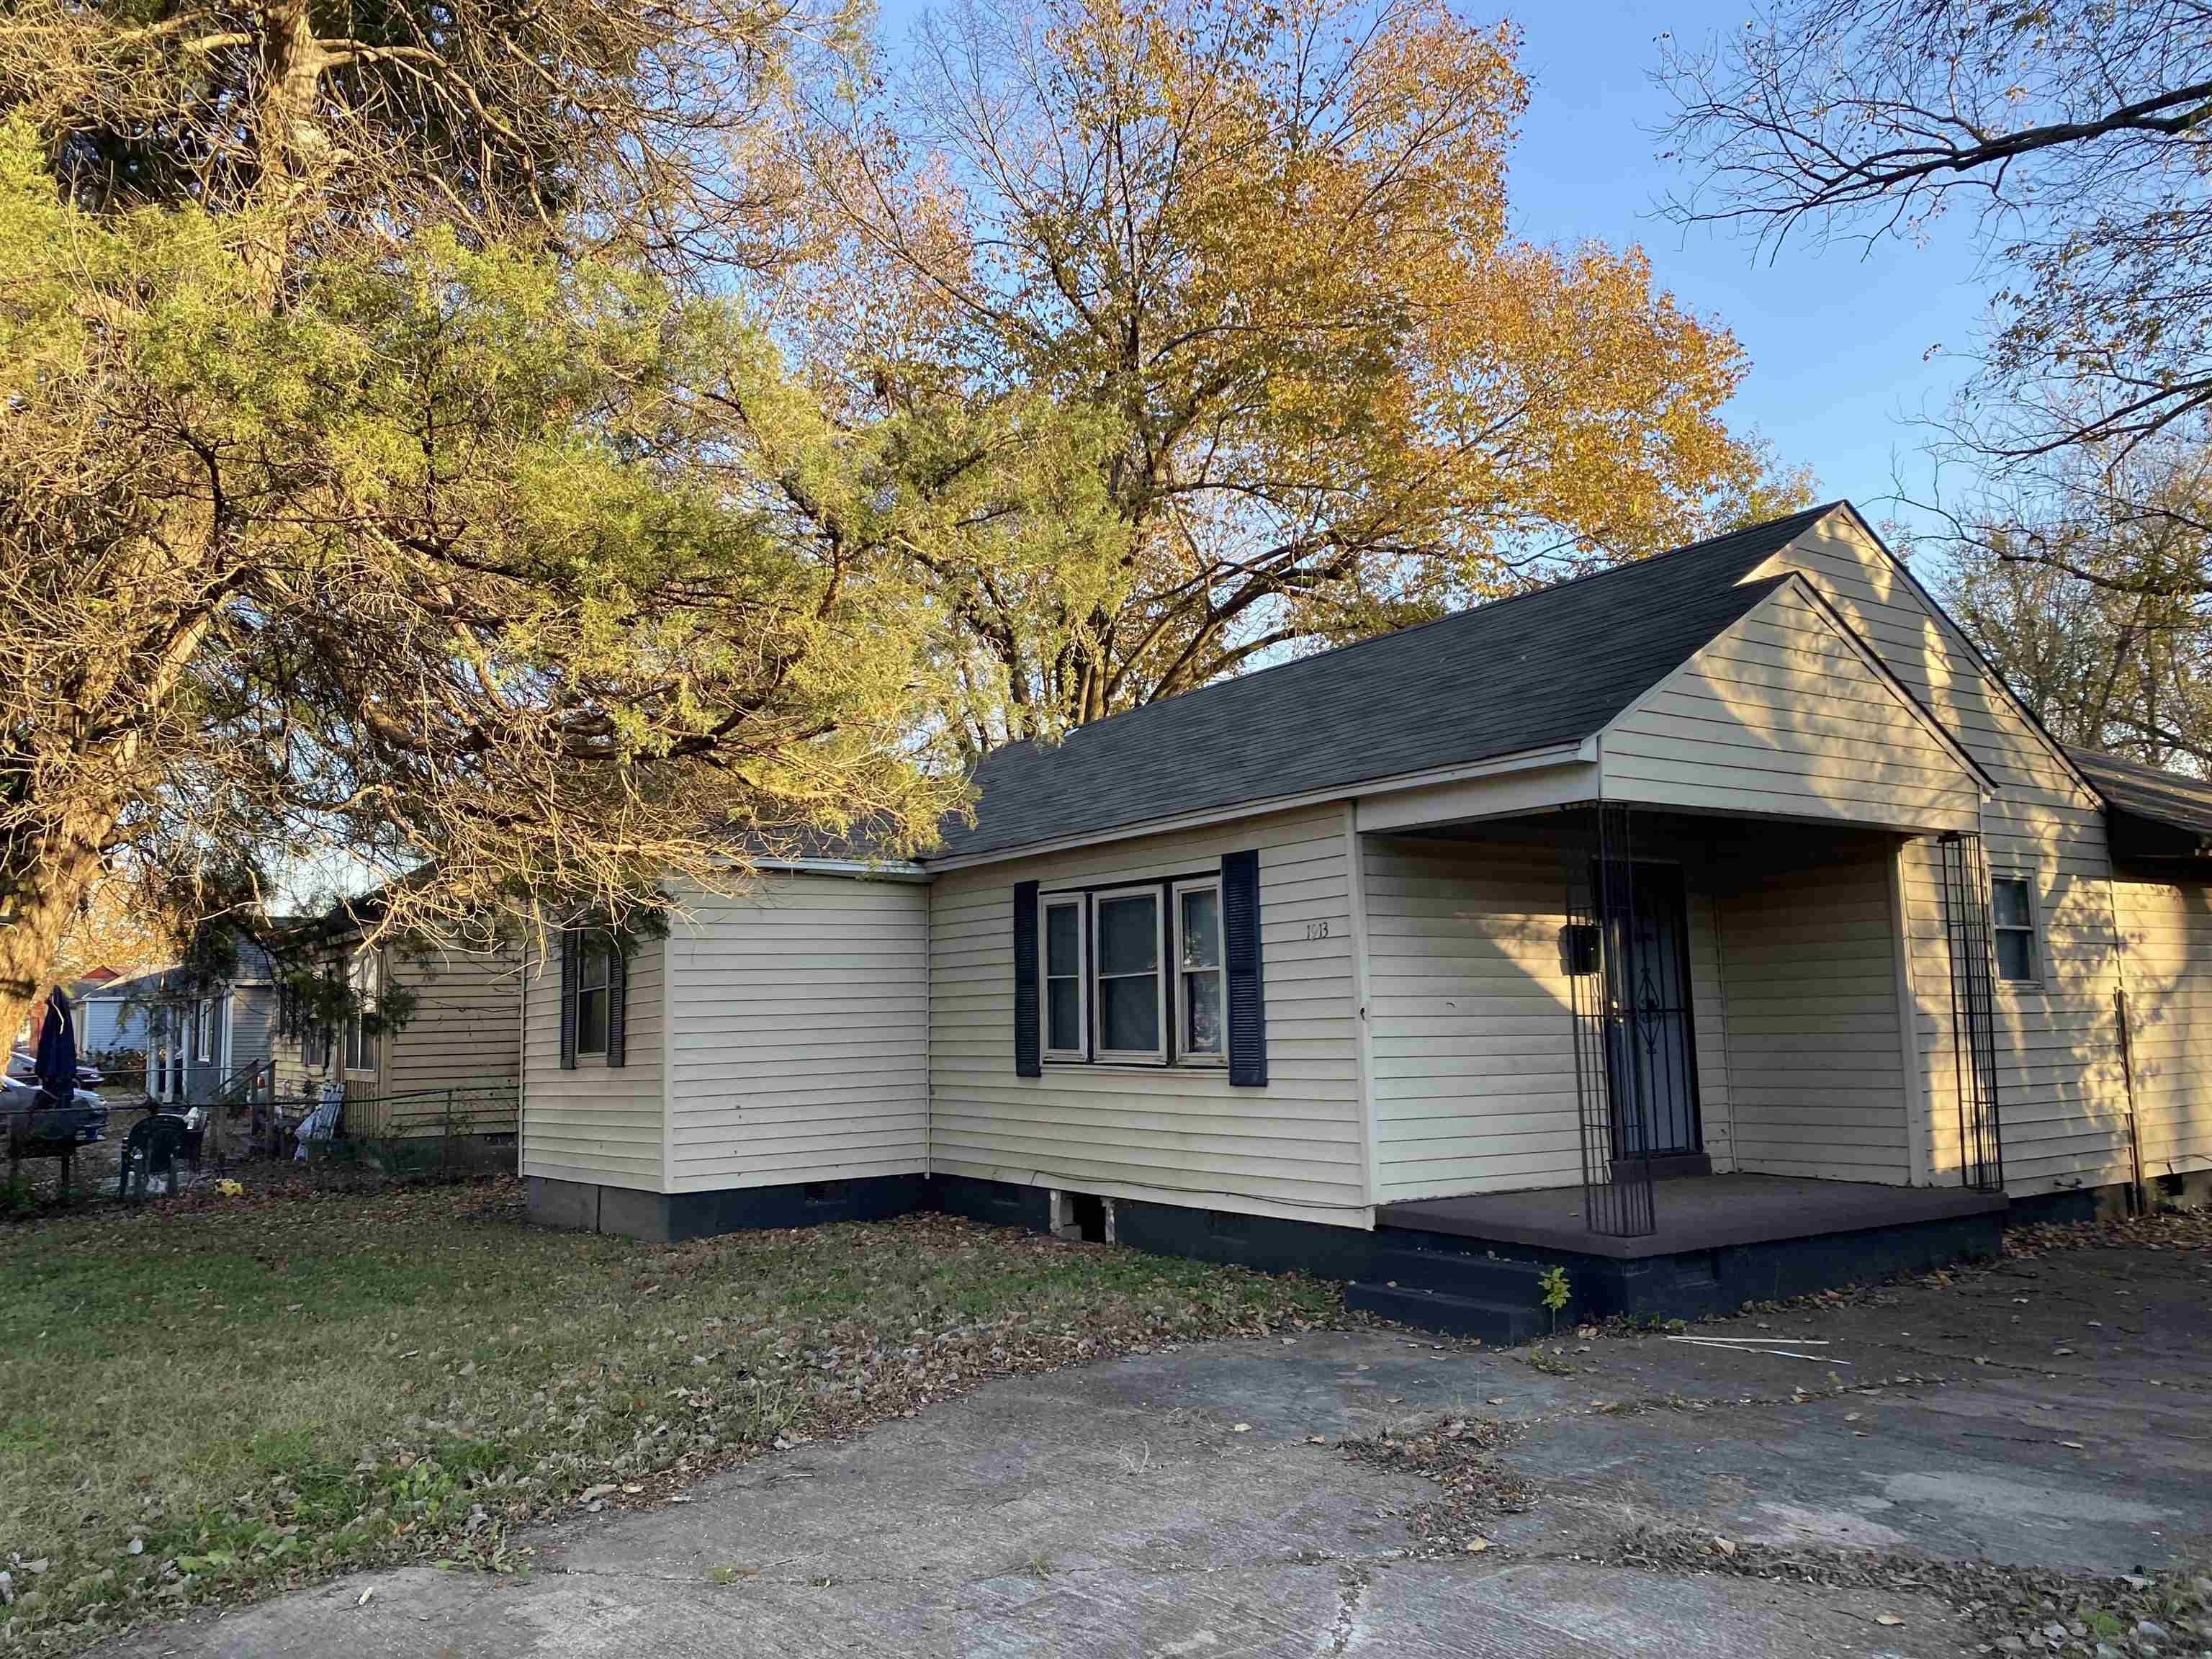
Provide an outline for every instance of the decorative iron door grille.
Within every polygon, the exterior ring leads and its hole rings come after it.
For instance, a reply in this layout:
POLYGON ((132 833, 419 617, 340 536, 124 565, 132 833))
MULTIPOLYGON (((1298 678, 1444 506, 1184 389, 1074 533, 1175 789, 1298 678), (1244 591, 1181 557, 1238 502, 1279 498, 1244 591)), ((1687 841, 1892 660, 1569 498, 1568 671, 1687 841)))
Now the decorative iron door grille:
POLYGON ((1686 891, 1679 866, 1640 863, 1631 866, 1632 913, 1606 933, 1621 960, 1627 1005, 1613 1011, 1608 1056, 1614 1079, 1615 1158, 1684 1156, 1702 1150, 1689 982, 1686 891))
POLYGON ((1939 837, 1943 886, 1963 1184, 1982 1191, 2001 1191, 2003 1184, 1993 1012, 1993 950, 1989 909, 1990 884, 1980 834, 1953 831, 1939 837))
POLYGON ((1591 1231, 1614 1237, 1647 1236, 1656 1231, 1651 1143, 1654 1121, 1651 1070, 1623 1059, 1646 1052, 1645 1028, 1651 1021, 1638 995, 1635 980, 1638 884, 1632 843, 1632 820, 1625 806, 1601 804, 1583 812, 1583 848, 1568 835, 1567 922, 1560 945, 1571 999, 1585 1220, 1591 1231))

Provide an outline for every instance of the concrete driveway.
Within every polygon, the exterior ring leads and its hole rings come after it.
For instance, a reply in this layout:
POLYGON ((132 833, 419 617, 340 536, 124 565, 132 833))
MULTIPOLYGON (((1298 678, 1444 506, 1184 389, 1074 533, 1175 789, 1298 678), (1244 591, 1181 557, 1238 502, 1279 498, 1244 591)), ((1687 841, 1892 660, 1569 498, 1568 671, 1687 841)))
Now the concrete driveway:
MULTIPOLYGON (((2204 1567, 2212 1558, 2212 1256, 2200 1250, 2076 1249, 1821 1306, 1699 1327, 1691 1334, 1753 1338, 1783 1352, 1737 1352, 1649 1336, 1565 1338, 1556 1358, 1458 1349, 1383 1330, 1184 1349, 1046 1376, 1008 1379, 848 1443, 808 1445, 697 1486, 688 1503, 581 1519, 538 1534, 532 1572, 499 1579, 413 1570, 365 1575, 223 1616, 140 1633, 103 1651, 136 1656, 574 1656, 732 1655, 1388 1656, 1930 1655, 1975 1650, 1967 1559, 2094 1576, 2204 1567), (1517 1425, 1493 1461, 1534 1496, 1521 1513, 1437 1513, 1437 1485, 1339 1445, 1471 1417, 1517 1425), (1863 1583, 1804 1583, 1797 1561, 1869 1563, 1863 1583)), ((2184 1627, 2147 1651, 2212 1649, 2184 1627)))

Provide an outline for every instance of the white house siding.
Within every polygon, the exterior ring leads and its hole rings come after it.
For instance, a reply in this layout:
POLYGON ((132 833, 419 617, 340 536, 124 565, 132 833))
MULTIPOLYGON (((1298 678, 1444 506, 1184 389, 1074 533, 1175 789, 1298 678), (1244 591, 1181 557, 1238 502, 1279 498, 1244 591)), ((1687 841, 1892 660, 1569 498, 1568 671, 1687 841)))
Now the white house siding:
POLYGON ((415 1003, 406 1024, 385 1036, 379 1086, 387 1097, 386 1133, 396 1134, 501 1133, 516 1129, 513 1086, 520 1073, 520 1001, 524 988, 520 951, 453 952, 416 957, 394 949, 385 956, 388 979, 414 992, 415 1003))
POLYGON ((1368 1223, 1355 1039, 1356 994, 1349 909, 1348 841, 1342 807, 1334 805, 942 872, 932 886, 930 1048, 933 1172, 1356 1225, 1368 1223), (1212 872, 1225 852, 1258 850, 1269 1083, 1263 1088, 1232 1087, 1223 1073, 1190 1069, 1047 1066, 1042 1079, 1021 1079, 1014 1071, 1012 894, 1016 883, 1037 879, 1048 890, 1212 872))
MULTIPOLYGON (((1573 1184, 1582 1178, 1570 982, 1560 956, 1568 873, 1560 850, 1537 831, 1475 840, 1370 836, 1363 841, 1378 1200, 1573 1184)), ((1695 849, 1665 839, 1644 849, 1685 860, 1694 1038, 1705 1142, 1718 1169, 1731 1168, 1729 1028, 1711 902, 1695 849)))
MULTIPOLYGON (((2127 1179, 2126 1100, 2112 998, 2119 980, 2102 808, 1981 668, 1964 643, 1842 512, 1832 514, 1756 574, 1794 568, 1811 575, 1824 597, 1996 781, 1998 793, 1983 807, 1982 829, 1992 871, 2030 877, 2037 891, 2046 968, 2039 983, 1999 985, 1996 1007, 2005 1176, 2009 1192, 2023 1196, 2127 1179)), ((1954 1182, 1959 1170, 1958 1112, 1940 867, 1933 842, 1923 838, 1908 846, 1904 870, 1911 967, 1931 1131, 1931 1178, 1954 1182)))
POLYGON ((2212 888, 2201 882, 2172 884, 2124 880, 2115 883, 2115 896, 2123 939, 2132 1045, 2135 1104, 2143 1172, 2148 1177, 2212 1169, 2212 888))
POLYGON ((1795 583, 1777 592, 1680 666, 1606 729, 1600 741, 1606 797, 1711 811, 1779 815, 1905 828, 1975 828, 1980 787, 1969 769, 1795 583))
POLYGON ((682 1192, 925 1172, 929 1155, 928 1004, 928 890, 920 884, 824 874, 769 873, 743 899, 695 897, 671 933, 672 1029, 668 1191, 682 1192))
POLYGON ((520 1139, 523 1176, 662 1191, 665 1121, 663 1068, 665 940, 641 943, 629 965, 624 1066, 610 1069, 600 1058, 582 1058, 572 1071, 560 1067, 560 973, 558 961, 532 960, 526 977, 525 1089, 520 1139))
POLYGON ((1728 1018, 1729 1074, 1736 1169, 1777 1175, 1905 1184, 1911 1179, 1910 1101, 1904 1066, 1890 873, 1895 842, 1887 837, 1808 836, 1747 838, 1728 864, 1731 878, 1717 901, 1728 1018))

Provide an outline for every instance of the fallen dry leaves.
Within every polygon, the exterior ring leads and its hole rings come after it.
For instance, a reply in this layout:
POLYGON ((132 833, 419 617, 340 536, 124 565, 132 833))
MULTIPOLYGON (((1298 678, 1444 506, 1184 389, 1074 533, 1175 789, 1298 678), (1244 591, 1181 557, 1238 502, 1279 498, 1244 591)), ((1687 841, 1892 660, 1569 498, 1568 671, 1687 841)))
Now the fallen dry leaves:
POLYGON ((0 1645, 60 1651, 132 1622, 385 1563, 434 1560, 507 1571, 526 1559, 518 1528, 556 1514, 659 1501, 714 1468, 921 1410, 991 1378, 1203 1340, 1305 1330, 1341 1318, 1335 1287, 992 1228, 941 1216, 729 1236, 671 1248, 526 1226, 514 1182, 360 1194, 292 1187, 70 1218, 0 1231, 0 1392, 12 1415, 0 1480, 0 1645))

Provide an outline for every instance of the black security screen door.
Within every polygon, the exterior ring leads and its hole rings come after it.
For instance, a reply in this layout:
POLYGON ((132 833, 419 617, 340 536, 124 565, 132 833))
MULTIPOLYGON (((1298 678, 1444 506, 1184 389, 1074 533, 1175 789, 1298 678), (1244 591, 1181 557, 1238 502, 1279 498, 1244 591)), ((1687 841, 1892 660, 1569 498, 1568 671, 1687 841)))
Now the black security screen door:
POLYGON ((1620 991, 1628 1006, 1613 1008, 1608 1024, 1607 1060, 1613 1101, 1613 1156, 1617 1158, 1662 1158, 1697 1153, 1702 1146, 1696 1085, 1685 890, 1679 866, 1639 863, 1632 866, 1632 902, 1607 931, 1622 953, 1620 991))

